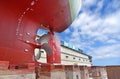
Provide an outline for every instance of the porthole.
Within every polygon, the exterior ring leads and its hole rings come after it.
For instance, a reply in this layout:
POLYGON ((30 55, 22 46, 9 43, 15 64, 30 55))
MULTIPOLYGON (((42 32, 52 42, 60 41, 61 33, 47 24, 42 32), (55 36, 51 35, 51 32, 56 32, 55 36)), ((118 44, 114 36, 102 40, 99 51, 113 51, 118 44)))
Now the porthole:
POLYGON ((75 57, 72 58, 75 59, 75 57))
POLYGON ((68 58, 68 56, 65 57, 68 58))

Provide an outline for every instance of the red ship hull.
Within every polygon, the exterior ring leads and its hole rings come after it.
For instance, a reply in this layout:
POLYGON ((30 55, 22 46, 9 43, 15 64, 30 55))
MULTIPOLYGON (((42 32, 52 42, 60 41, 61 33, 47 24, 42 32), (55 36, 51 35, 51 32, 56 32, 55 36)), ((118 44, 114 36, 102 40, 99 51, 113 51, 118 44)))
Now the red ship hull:
POLYGON ((9 61, 11 65, 12 64, 17 64, 33 62, 35 61, 34 58, 34 51, 35 45, 34 47, 35 42, 34 42, 36 35, 37 31, 39 28, 44 29, 49 29, 53 31, 60 32, 64 31, 72 22, 70 9, 68 0, 34 0, 1 0, 0 3, 0 60, 7 61, 9 61))

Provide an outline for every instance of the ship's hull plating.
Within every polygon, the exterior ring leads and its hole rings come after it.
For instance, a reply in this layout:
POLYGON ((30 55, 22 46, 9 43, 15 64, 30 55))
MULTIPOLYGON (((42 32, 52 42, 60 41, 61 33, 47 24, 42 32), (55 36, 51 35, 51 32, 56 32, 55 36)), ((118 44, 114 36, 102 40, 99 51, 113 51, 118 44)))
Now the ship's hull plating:
MULTIPOLYGON (((27 63, 35 61, 34 58, 34 51, 35 45, 34 47, 35 41, 35 37, 38 29, 41 28, 45 29, 49 29, 53 31, 60 32, 64 31, 72 22, 73 17, 71 15, 70 4, 70 0, 1 0, 0 3, 0 60, 6 61, 10 61, 10 64, 14 64, 27 63)), ((81 0, 76 0, 79 1, 81 0)))

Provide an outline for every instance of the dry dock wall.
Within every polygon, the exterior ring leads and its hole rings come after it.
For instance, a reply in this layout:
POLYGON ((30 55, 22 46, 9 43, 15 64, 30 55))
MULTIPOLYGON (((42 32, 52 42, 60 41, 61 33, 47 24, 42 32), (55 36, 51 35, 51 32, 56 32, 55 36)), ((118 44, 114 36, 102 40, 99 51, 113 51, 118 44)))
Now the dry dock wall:
POLYGON ((37 79, 66 79, 65 76, 65 69, 63 65, 56 65, 46 64, 42 64, 42 65, 36 68, 37 77, 36 75, 37 79))
POLYGON ((80 70, 79 71, 79 66, 75 65, 76 66, 72 65, 66 65, 65 67, 66 79, 81 79, 80 70))
POLYGON ((34 63, 29 63, 19 66, 9 66, 9 62, 7 61, 0 61, 0 79, 36 79, 36 76, 34 68, 34 66, 35 68, 34 63))
POLYGON ((92 79, 108 79, 107 76, 106 67, 102 66, 91 66, 93 67, 88 67, 89 73, 89 78, 92 79))
POLYGON ((36 68, 36 71, 37 79, 89 79, 89 73, 87 67, 88 66, 84 66, 72 65, 53 65, 47 64, 44 64, 40 65, 40 66, 36 68))
POLYGON ((80 74, 81 79, 89 79, 89 74, 88 67, 86 66, 79 66, 80 74))
POLYGON ((108 66, 106 67, 108 78, 109 79, 120 79, 120 66, 108 66))
POLYGON ((34 63, 30 63, 24 64, 17 66, 11 66, 10 67, 9 62, 5 61, 0 61, 0 79, 120 79, 120 66, 105 66, 107 67, 97 66, 88 67, 86 66, 70 65, 60 65, 46 64, 42 64, 35 68, 35 67, 34 63))
POLYGON ((5 75, 0 75, 0 79, 37 79, 35 77, 35 73, 25 73, 21 74, 11 74, 13 75, 9 74, 5 75))

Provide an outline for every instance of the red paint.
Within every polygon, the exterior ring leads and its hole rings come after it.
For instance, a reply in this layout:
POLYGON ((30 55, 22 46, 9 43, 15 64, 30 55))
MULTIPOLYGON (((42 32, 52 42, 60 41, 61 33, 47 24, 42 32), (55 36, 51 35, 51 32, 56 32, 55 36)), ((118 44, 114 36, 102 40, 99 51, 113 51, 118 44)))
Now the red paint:
MULTIPOLYGON (((8 62, 12 65, 16 65, 24 63, 30 63, 35 61, 34 58, 34 54, 33 52, 35 47, 40 47, 38 46, 37 46, 34 40, 38 29, 41 28, 47 28, 57 32, 61 32, 67 28, 71 23, 70 11, 69 7, 68 0, 29 0, 1 0, 0 3, 0 60, 3 61, 10 61, 8 62)), ((60 55, 58 52, 59 51, 54 51, 54 56, 57 61, 50 60, 53 55, 49 57, 48 56, 48 61, 57 62, 61 61, 60 60, 59 56, 58 58, 56 57, 60 55)), ((54 46, 56 45, 50 44, 54 46)))
POLYGON ((57 37, 55 38, 55 35, 54 34, 50 34, 51 36, 50 40, 49 40, 49 43, 52 49, 52 54, 51 55, 47 55, 47 61, 48 63, 61 63, 61 53, 60 53, 60 48, 58 46, 60 46, 60 44, 59 43, 60 41, 59 39, 57 39, 57 37), (58 46, 57 45, 56 43, 58 43, 58 46), (57 40, 56 39, 57 39, 57 40))
POLYGON ((0 61, 0 69, 2 69, 7 70, 9 66, 9 62, 7 61, 0 61))

